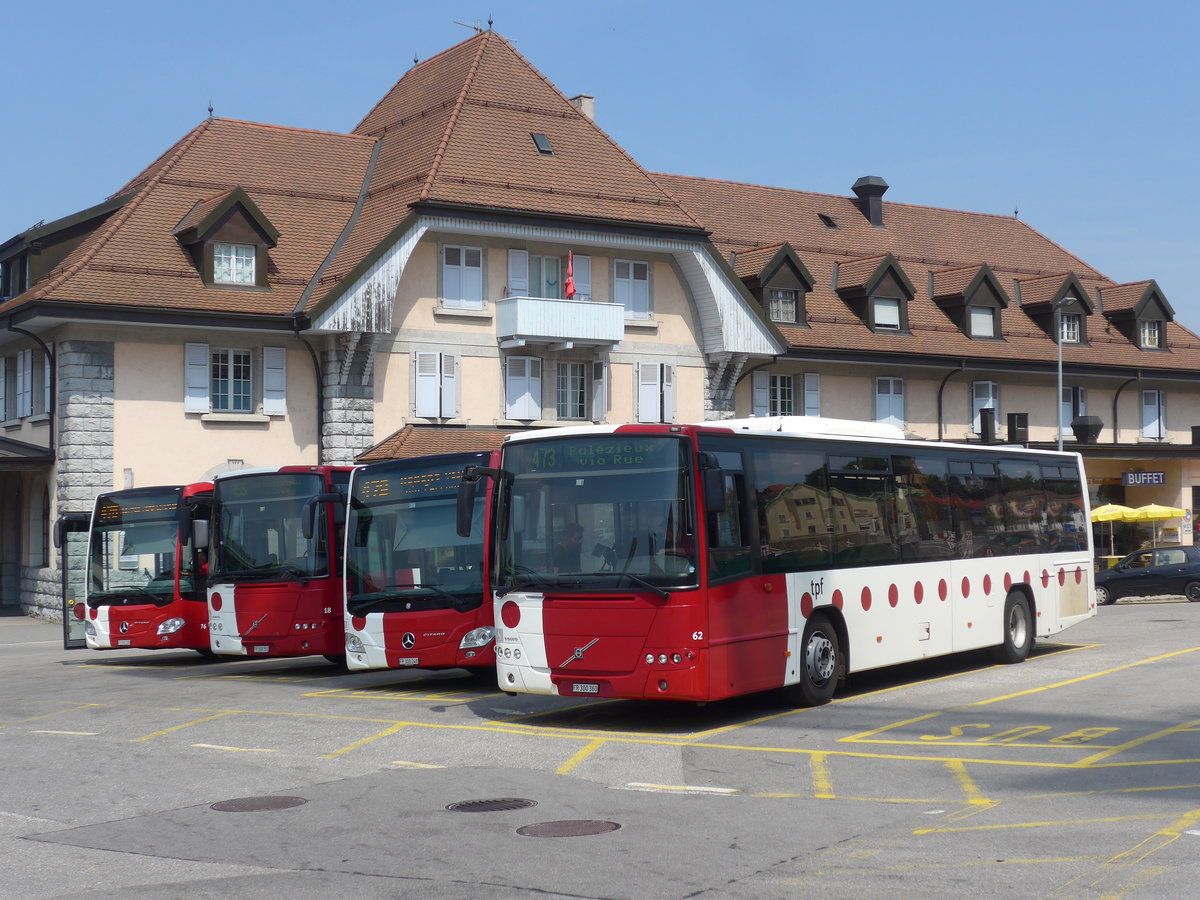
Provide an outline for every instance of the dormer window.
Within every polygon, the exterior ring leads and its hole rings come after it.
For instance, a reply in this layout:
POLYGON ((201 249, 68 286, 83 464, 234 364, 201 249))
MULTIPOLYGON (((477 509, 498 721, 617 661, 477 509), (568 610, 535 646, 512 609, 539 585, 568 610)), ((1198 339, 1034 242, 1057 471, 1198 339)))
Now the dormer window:
POLYGON ((1060 325, 1059 338, 1062 343, 1077 344, 1081 342, 1082 330, 1082 315, 1075 313, 1069 314, 1062 314, 1060 318, 1060 325))
POLYGON ((974 338, 993 338, 997 337, 996 316, 997 309, 982 307, 971 307, 969 318, 970 336, 974 338))
POLYGON ((1155 320, 1142 320, 1139 324, 1139 345, 1141 349, 1160 349, 1162 346, 1162 322, 1155 320))
POLYGON ((874 331, 901 331, 901 303, 899 299, 889 298, 874 298, 873 303, 873 315, 874 331))
POLYGON ((242 244, 213 242, 213 279, 215 283, 245 285, 255 285, 255 275, 256 247, 251 244, 242 244))
POLYGON ((772 289, 768 290, 769 314, 771 321, 784 324, 795 324, 797 321, 798 291, 787 289, 772 289))

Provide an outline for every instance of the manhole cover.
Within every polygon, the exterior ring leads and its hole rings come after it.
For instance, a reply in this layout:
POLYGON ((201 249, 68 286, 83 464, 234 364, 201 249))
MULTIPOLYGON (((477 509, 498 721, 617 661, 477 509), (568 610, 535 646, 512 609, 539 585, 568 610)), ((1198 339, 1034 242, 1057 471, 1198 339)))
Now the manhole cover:
POLYGON ((519 798, 499 798, 462 801, 451 804, 445 808, 450 811, 461 812, 487 812, 513 810, 529 808, 537 805, 535 801, 519 798))
POLYGON ((524 836, 543 837, 549 838, 594 835, 618 830, 621 826, 614 822, 590 820, 564 820, 533 824, 517 829, 517 833, 524 836))
POLYGON ((309 802, 304 798, 293 796, 262 796, 260 797, 249 797, 233 799, 212 804, 210 808, 217 811, 233 812, 267 811, 285 809, 299 806, 309 802))

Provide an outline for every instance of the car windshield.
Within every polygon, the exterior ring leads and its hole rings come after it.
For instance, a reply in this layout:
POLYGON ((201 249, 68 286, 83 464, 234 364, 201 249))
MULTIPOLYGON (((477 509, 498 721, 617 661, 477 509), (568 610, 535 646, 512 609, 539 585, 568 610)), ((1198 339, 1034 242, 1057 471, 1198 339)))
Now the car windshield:
POLYGON ((506 447, 502 465, 509 477, 500 513, 496 582, 501 590, 542 588, 617 593, 694 585, 697 580, 695 515, 692 503, 689 444, 679 437, 626 437, 617 434, 513 443, 506 447))
POLYGON ((401 461, 374 465, 355 473, 348 520, 347 571, 347 609, 351 612, 453 608, 463 610, 480 606, 483 598, 483 517, 485 492, 477 492, 471 536, 463 539, 456 532, 456 498, 465 465, 481 461, 474 454, 435 461, 401 461))
POLYGON ((190 535, 183 534, 184 543, 180 547, 179 510, 182 488, 165 488, 152 490, 123 492, 101 496, 97 502, 89 549, 89 581, 88 602, 93 606, 130 603, 153 603, 161 606, 175 597, 177 559, 185 560, 184 571, 180 573, 180 591, 191 591, 190 535))
POLYGON ((210 578, 275 579, 292 579, 326 576, 329 572, 329 548, 326 506, 311 501, 326 490, 323 478, 317 473, 269 472, 217 480, 214 500, 216 513, 214 520, 217 532, 210 578), (305 518, 316 525, 308 529, 310 536, 305 537, 305 518))

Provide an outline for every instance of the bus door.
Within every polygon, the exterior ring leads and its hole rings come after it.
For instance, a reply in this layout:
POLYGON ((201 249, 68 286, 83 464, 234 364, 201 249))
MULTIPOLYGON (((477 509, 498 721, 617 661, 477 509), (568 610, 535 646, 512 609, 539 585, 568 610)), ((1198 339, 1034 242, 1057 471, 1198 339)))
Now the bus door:
POLYGON ((85 629, 86 625, 85 610, 88 548, 88 537, 91 515, 87 512, 63 512, 56 521, 54 532, 55 547, 60 550, 60 567, 63 603, 62 612, 64 649, 78 649, 86 647, 85 629))

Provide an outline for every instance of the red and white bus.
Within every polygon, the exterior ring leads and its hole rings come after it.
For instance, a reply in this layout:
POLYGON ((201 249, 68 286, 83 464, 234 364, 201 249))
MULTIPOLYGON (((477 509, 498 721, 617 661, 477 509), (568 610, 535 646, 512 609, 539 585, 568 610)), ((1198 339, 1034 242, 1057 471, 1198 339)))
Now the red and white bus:
POLYGON ((473 528, 467 538, 456 533, 456 499, 466 465, 497 465, 499 453, 463 452, 375 463, 356 469, 351 480, 345 556, 346 658, 348 669, 410 668, 435 669, 447 668, 490 669, 494 666, 492 604, 484 601, 486 542, 485 516, 490 493, 479 492, 471 508, 473 528))
POLYGON ((85 619, 85 640, 88 648, 194 649, 205 655, 210 654, 205 601, 205 571, 203 526, 199 540, 194 540, 195 523, 208 523, 213 487, 208 481, 180 486, 167 486, 122 490, 99 495, 91 516, 86 604, 76 604, 74 614, 85 619))
POLYGON ((213 652, 219 655, 262 656, 323 655, 339 663, 344 654, 342 569, 341 555, 347 491, 352 466, 286 466, 277 468, 243 470, 215 477, 208 594, 209 635, 213 652))
POLYGON ((999 659, 1016 663, 1028 657, 1034 642, 1095 614, 1089 503, 1079 454, 982 445, 907 441, 894 426, 792 417, 729 421, 696 426, 644 425, 569 428, 509 436, 493 478, 499 481, 493 573, 498 684, 503 691, 580 696, 708 701, 780 687, 804 705, 827 702, 846 674, 977 648, 992 648, 999 659))

